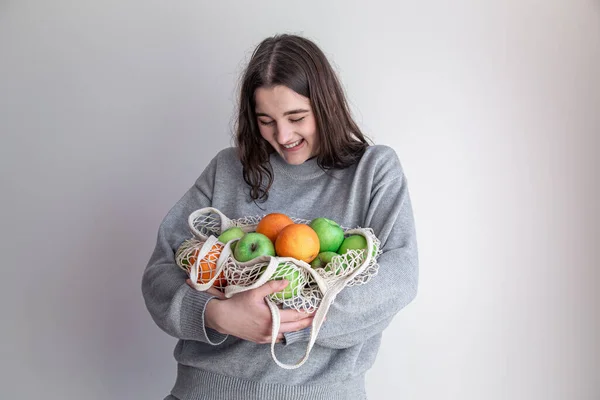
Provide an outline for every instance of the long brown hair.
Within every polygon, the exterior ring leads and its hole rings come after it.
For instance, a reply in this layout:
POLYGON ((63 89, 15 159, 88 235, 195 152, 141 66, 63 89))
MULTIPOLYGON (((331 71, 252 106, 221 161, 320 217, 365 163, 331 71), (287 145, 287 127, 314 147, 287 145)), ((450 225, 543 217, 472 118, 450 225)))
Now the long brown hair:
POLYGON ((317 158, 317 163, 322 169, 345 168, 355 164, 362 156, 369 144, 352 117, 341 85, 334 71, 323 52, 311 40, 293 35, 284 34, 267 38, 257 46, 244 73, 241 86, 235 139, 243 169, 244 180, 250 187, 250 195, 253 200, 265 201, 273 181, 273 172, 269 160, 269 154, 274 151, 270 144, 261 137, 255 113, 255 92, 257 88, 282 85, 309 99, 316 121, 320 142, 317 158))

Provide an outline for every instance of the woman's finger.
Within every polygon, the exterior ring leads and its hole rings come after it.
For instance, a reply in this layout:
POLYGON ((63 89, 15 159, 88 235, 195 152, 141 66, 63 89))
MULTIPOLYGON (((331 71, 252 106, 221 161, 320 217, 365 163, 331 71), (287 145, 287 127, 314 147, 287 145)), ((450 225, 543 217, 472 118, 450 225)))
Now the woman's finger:
POLYGON ((306 328, 312 325, 313 319, 314 318, 306 318, 308 319, 303 319, 299 321, 281 323, 279 330, 281 332, 293 332, 301 330, 306 328))
POLYGON ((275 280, 269 281, 257 288, 250 290, 258 298, 262 298, 276 292, 283 290, 289 283, 286 279, 282 280, 275 280))
POLYGON ((312 318, 314 317, 314 313, 311 314, 294 310, 295 309, 286 309, 284 310, 280 310, 280 319, 281 323, 289 322, 298 321, 308 318, 312 318))

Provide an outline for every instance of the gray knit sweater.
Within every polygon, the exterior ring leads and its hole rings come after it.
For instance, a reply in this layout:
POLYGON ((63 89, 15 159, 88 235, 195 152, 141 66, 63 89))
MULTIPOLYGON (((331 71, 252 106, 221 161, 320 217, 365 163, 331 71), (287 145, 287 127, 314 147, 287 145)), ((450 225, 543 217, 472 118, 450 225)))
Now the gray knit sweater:
MULTIPOLYGON (((147 307, 156 324, 168 334, 180 339, 174 352, 178 367, 177 380, 171 393, 181 400, 212 399, 218 400, 313 399, 330 399, 349 400, 366 398, 364 382, 365 373, 372 366, 380 346, 381 335, 396 313, 416 296, 418 276, 417 246, 411 205, 405 176, 397 156, 391 148, 379 145, 369 147, 358 164, 343 170, 321 171, 314 158, 296 166, 287 164, 275 153, 271 156, 274 178, 267 202, 257 204, 248 200, 248 185, 243 181, 241 164, 233 147, 218 153, 195 183, 168 213, 159 228, 157 244, 143 275, 142 290, 147 307), (307 362, 300 369, 286 370, 276 365, 270 355, 270 345, 260 345, 231 336, 227 336, 205 326, 203 320, 205 308, 213 296, 192 289, 185 283, 186 275, 174 262, 174 253, 181 243, 191 236, 187 224, 187 216, 193 211, 207 206, 215 207, 231 219, 277 212, 308 220, 318 217, 327 217, 346 227, 370 227, 381 241, 383 252, 378 260, 380 272, 367 284, 345 288, 336 298, 329 311, 307 362)), ((276 344, 276 352, 280 361, 294 365, 304 355, 310 331, 304 330, 287 336, 286 344, 276 344)))

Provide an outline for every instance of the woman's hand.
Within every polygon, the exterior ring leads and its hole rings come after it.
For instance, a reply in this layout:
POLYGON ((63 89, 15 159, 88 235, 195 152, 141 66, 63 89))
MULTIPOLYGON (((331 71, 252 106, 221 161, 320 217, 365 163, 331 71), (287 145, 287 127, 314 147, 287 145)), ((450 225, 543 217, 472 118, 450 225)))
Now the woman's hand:
MULTIPOLYGON (((238 293, 228 299, 217 300, 209 301, 206 307, 205 316, 206 325, 224 334, 229 334, 239 338, 260 344, 271 343, 272 318, 270 310, 265 301, 265 296, 283 290, 289 282, 285 280, 277 280, 268 282, 258 288, 238 293)), ((312 324, 313 315, 290 309, 280 310, 280 328, 276 342, 282 342, 284 333, 304 329, 312 324)))

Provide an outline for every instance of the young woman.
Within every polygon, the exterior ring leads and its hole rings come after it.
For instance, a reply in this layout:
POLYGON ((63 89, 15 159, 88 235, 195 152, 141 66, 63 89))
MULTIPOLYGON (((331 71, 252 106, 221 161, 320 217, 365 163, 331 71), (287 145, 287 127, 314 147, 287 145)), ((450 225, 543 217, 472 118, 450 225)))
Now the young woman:
MULTIPOLYGON (((370 145, 352 118, 339 81, 322 51, 311 41, 294 35, 278 35, 264 40, 256 49, 243 76, 237 122, 236 147, 222 150, 214 157, 195 183, 168 213, 159 228, 157 244, 143 275, 142 289, 148 310, 159 327, 179 340, 174 353, 178 366, 177 380, 168 399, 235 399, 254 400, 277 399, 365 399, 365 373, 372 366, 379 348, 382 334, 396 313, 416 296, 418 276, 417 246, 411 205, 405 176, 397 156, 390 147, 370 145), (190 237, 186 219, 194 210, 211 206, 233 219, 277 212, 308 220, 318 217, 331 218, 343 226, 371 228, 381 241, 382 253, 378 259, 379 273, 366 284, 346 288, 335 298, 307 362, 296 370, 281 369, 270 357, 271 315, 263 297, 283 289, 288 282, 274 281, 226 299, 216 290, 196 291, 186 284, 187 275, 175 265, 174 254, 181 243, 190 237)), ((311 315, 291 310, 282 310, 280 335, 277 339, 282 361, 294 363, 303 357, 310 335, 311 315)))

